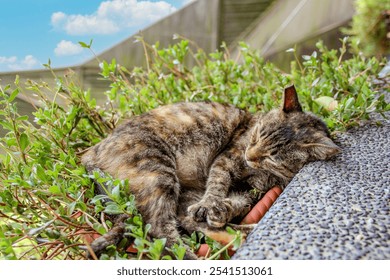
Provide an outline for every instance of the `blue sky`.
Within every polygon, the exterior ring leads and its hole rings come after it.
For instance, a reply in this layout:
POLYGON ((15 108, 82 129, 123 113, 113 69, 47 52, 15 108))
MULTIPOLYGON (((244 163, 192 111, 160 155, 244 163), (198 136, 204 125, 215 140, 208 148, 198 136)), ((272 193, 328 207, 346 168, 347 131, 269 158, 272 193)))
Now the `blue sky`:
POLYGON ((81 63, 92 57, 91 53, 78 45, 79 40, 88 43, 93 38, 92 48, 95 52, 99 53, 130 36, 162 17, 171 13, 185 5, 190 0, 47 0, 0 0, 0 72, 17 71, 43 68, 42 65, 50 59, 53 67, 59 67, 70 66, 81 63))

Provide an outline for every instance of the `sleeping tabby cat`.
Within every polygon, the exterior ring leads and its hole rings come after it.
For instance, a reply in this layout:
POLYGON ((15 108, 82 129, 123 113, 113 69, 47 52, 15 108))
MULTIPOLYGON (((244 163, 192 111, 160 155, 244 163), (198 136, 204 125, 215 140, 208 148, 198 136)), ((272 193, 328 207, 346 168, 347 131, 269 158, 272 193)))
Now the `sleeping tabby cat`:
MULTIPOLYGON (((312 114, 303 112, 294 86, 285 89, 283 106, 264 114, 260 113, 254 115, 233 106, 210 102, 180 103, 160 107, 133 118, 119 127, 108 137, 87 151, 81 159, 89 172, 98 171, 106 172, 119 179, 129 179, 130 187, 129 192, 135 195, 137 207, 145 222, 151 224, 151 237, 167 238, 168 247, 180 239, 180 229, 190 233, 195 230, 204 231, 223 228, 227 223, 245 215, 262 194, 275 185, 285 187, 306 162, 328 159, 341 151, 331 140, 326 125, 318 118, 312 114), (253 197, 251 189, 256 189, 260 196, 253 197)), ((99 253, 108 243, 115 243, 123 232, 123 225, 119 219, 115 237, 104 236, 92 243, 92 249, 99 253)), ((185 257, 193 260, 197 256, 188 249, 185 257)))

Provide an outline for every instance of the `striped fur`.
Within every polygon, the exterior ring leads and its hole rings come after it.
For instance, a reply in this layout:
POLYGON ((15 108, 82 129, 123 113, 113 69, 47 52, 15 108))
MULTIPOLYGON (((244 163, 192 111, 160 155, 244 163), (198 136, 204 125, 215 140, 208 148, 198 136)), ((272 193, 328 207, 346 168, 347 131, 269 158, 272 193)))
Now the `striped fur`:
MULTIPOLYGON (((305 163, 316 160, 324 160, 338 153, 340 149, 329 139, 329 133, 324 123, 312 114, 302 112, 294 87, 286 89, 282 108, 273 110, 265 114, 251 114, 233 106, 210 102, 184 103, 162 106, 144 114, 133 118, 116 129, 111 135, 89 150, 81 159, 89 172, 99 169, 121 179, 129 179, 131 193, 135 195, 138 209, 146 222, 152 225, 151 235, 155 237, 166 237, 168 247, 180 238, 179 227, 189 232, 194 230, 219 229, 235 218, 245 215, 258 197, 253 198, 248 192, 253 188, 257 189, 261 195, 276 184, 284 187, 305 163)), ((196 258, 192 252, 187 252, 187 258, 196 258)))

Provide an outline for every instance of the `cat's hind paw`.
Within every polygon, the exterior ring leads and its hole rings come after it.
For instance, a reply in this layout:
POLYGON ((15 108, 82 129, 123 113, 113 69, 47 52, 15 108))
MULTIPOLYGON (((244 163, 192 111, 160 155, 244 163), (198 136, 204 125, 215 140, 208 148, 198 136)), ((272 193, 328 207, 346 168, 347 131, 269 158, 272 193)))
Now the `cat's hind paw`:
POLYGON ((199 202, 194 204, 190 206, 189 206, 187 210, 189 215, 194 221, 199 222, 204 222, 206 221, 206 217, 208 210, 207 205, 202 201, 199 202))

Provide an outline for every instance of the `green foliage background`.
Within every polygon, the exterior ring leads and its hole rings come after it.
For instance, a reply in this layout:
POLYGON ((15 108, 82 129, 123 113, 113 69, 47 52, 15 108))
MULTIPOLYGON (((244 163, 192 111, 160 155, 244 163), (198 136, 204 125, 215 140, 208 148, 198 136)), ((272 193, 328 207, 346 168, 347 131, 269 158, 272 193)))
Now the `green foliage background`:
MULTIPOLYGON (((367 58, 360 55, 344 60, 348 42, 345 38, 339 50, 328 50, 320 41, 313 55, 298 58, 291 63, 291 71, 287 74, 263 59, 256 51, 241 42, 239 59, 232 59, 224 45, 219 52, 207 54, 197 49, 191 41, 183 40, 168 48, 160 48, 158 44, 150 46, 139 37, 139 43, 145 47, 146 68, 127 69, 113 61, 101 63, 102 67, 101 76, 112 83, 105 94, 107 98, 105 104, 98 104, 89 91, 77 85, 75 76, 57 77, 57 87, 50 88, 44 83, 28 82, 28 92, 22 92, 17 77, 14 85, 0 89, 0 123, 7 133, 0 141, 1 152, 0 157, 0 259, 85 259, 85 237, 97 232, 103 234, 111 227, 110 221, 99 218, 106 214, 126 213, 131 217, 127 222, 130 237, 135 239, 134 245, 139 251, 130 257, 158 259, 171 257, 163 255, 164 239, 150 240, 147 233, 151 226, 144 224, 134 205, 134 197, 125 195, 126 186, 130 183, 94 174, 95 179, 107 183, 110 202, 103 206, 102 201, 105 196, 95 196, 91 179, 78 159, 83 151, 101 140, 124 119, 147 111, 161 105, 182 101, 209 100, 230 103, 253 112, 266 111, 279 106, 284 87, 295 84, 304 108, 321 116, 334 133, 343 131, 368 119, 371 112, 382 113, 390 109, 372 81, 384 64, 375 58, 367 58), (41 101, 41 105, 34 113, 34 120, 19 114, 15 101, 18 94, 33 94, 41 101), (334 110, 327 110, 322 97, 338 103, 334 110), (189 69, 184 62, 190 58, 196 65, 189 69), (48 98, 48 92, 55 97, 54 101, 48 98)), ((101 258, 108 259, 129 258, 121 243, 117 248, 113 247, 101 258)), ((227 257, 225 247, 211 240, 206 239, 213 251, 213 258, 227 257)), ((200 235, 194 234, 183 239, 195 250, 199 247, 200 235)), ((176 258, 181 259, 184 253, 183 245, 179 243, 170 249, 176 258)), ((234 243, 236 249, 239 245, 240 233, 231 233, 236 235, 234 243)), ((84 48, 91 48, 90 44, 81 43, 84 48)))
POLYGON ((390 22, 390 1, 386 0, 356 0, 355 2, 356 14, 353 16, 351 26, 344 30, 345 33, 352 36, 352 40, 356 42, 360 42, 360 48, 356 49, 356 53, 362 52, 366 55, 375 55, 379 57, 387 55, 390 53, 390 39, 388 36, 390 22))

